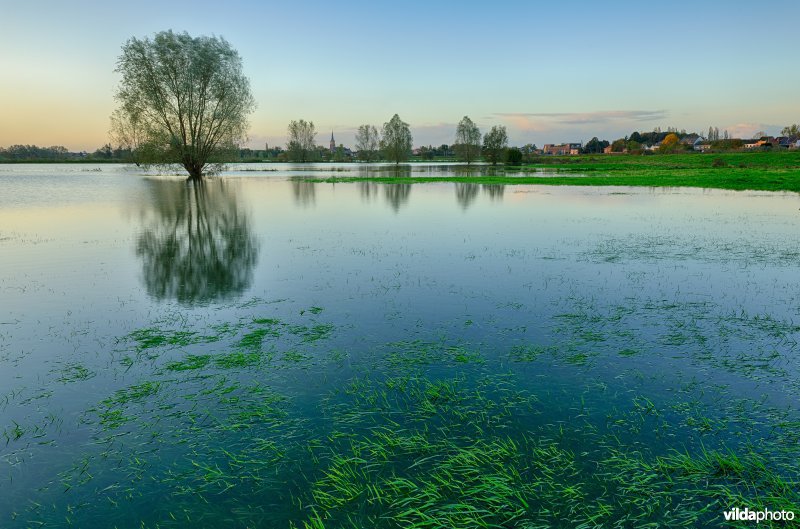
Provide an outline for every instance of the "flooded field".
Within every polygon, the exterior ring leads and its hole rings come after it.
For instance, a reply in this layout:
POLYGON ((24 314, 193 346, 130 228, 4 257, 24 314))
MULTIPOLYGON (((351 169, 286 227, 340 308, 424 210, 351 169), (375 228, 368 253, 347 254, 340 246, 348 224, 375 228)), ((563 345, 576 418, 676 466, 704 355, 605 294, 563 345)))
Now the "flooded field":
MULTIPOLYGON (((302 178, 347 174, 384 174, 386 167, 242 165, 200 187, 121 165, 0 165, 0 527, 213 527, 346 528, 473 527, 754 527, 754 522, 725 522, 730 508, 800 512, 800 203, 797 194, 673 189, 457 184, 312 183, 302 178)), ((414 167, 414 174, 445 175, 454 168, 414 167)))

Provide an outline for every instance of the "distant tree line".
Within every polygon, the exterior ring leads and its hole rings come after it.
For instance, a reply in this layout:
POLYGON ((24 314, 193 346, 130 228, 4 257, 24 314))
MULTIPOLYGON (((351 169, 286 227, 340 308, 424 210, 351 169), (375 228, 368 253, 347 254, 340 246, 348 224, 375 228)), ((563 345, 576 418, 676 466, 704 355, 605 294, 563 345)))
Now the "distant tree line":
MULTIPOLYGON (((516 165, 539 162, 542 154, 535 144, 527 144, 521 147, 509 147, 506 127, 494 126, 484 136, 469 116, 464 116, 456 127, 454 143, 450 145, 411 147, 412 138, 409 126, 396 115, 380 129, 367 123, 358 127, 355 138, 355 152, 340 144, 332 151, 327 147, 316 144, 316 130, 313 121, 297 120, 290 123, 288 129, 289 140, 285 148, 278 146, 263 149, 241 148, 229 152, 227 162, 345 162, 357 160, 366 162, 387 161, 398 163, 409 160, 457 160, 469 164, 480 161, 516 165)), ((691 143, 681 143, 686 138, 698 138, 698 134, 670 128, 663 130, 657 128, 650 132, 634 131, 629 135, 611 142, 593 137, 582 146, 581 154, 601 154, 610 146, 612 152, 640 154, 647 152, 669 153, 694 150, 691 143), (657 150, 645 151, 646 146, 657 146, 657 150)), ((74 161, 128 163, 136 161, 129 148, 115 147, 107 143, 92 152, 71 152, 64 146, 13 145, 6 148, 0 147, 0 162, 70 162, 74 161)), ((744 148, 744 140, 731 137, 728 131, 711 126, 704 139, 712 151, 732 151, 744 148)), ((783 128, 781 134, 795 144, 800 138, 800 125, 792 124, 783 128)), ((765 135, 759 130, 753 137, 759 138, 765 135)))
POLYGON ((48 161, 55 162, 80 161, 102 161, 125 162, 131 161, 131 153, 129 149, 113 148, 110 144, 107 144, 91 153, 85 152, 70 152, 63 146, 40 147, 35 145, 13 145, 7 148, 0 147, 0 161, 7 162, 35 162, 48 161))
MULTIPOLYGON (((355 137, 355 150, 351 151, 340 145, 333 151, 315 143, 316 134, 313 122, 301 120, 291 122, 288 129, 289 139, 286 149, 278 147, 264 151, 240 150, 240 161, 281 161, 290 162, 353 161, 357 160, 366 162, 387 161, 398 163, 405 160, 431 161, 435 160, 448 161, 456 160, 469 164, 480 161, 495 164, 519 165, 540 162, 544 153, 534 144, 529 143, 521 147, 509 146, 506 127, 494 125, 486 134, 482 134, 477 126, 467 115, 456 126, 454 144, 420 146, 412 150, 409 142, 391 152, 386 150, 395 140, 381 135, 381 131, 385 132, 388 121, 381 129, 369 124, 359 125, 355 137)), ((730 137, 730 132, 711 126, 703 139, 698 133, 670 127, 664 130, 658 127, 648 132, 635 131, 628 135, 611 142, 594 137, 587 141, 581 150, 581 154, 601 154, 610 147, 611 152, 636 154, 673 153, 693 151, 693 140, 700 138, 709 144, 711 151, 738 150, 744 148, 744 140, 730 137)), ((783 128, 782 135, 797 141, 800 137, 800 125, 794 124, 783 128)), ((396 115, 393 126, 410 137, 408 126, 396 115)), ((763 132, 755 132, 756 137, 763 137, 763 132)))
POLYGON ((40 147, 33 145, 13 145, 7 148, 0 148, 0 159, 17 161, 36 160, 62 160, 67 158, 70 154, 68 150, 62 146, 40 147))
POLYGON ((456 159, 456 154, 453 145, 443 144, 437 147, 430 145, 426 146, 422 146, 417 149, 418 156, 421 159, 430 161, 436 158, 450 160, 456 159))

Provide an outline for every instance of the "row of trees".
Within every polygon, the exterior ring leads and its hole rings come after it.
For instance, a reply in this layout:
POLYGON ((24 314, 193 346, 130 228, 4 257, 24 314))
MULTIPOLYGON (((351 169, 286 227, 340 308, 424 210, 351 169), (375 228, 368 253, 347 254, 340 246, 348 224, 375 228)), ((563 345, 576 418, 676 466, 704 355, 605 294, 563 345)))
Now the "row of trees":
MULTIPOLYGON (((408 123, 402 121, 397 113, 388 122, 384 123, 380 136, 375 126, 366 124, 359 126, 356 135, 356 147, 360 158, 366 161, 375 161, 382 154, 384 158, 396 164, 406 161, 411 154, 413 140, 408 123)), ((315 155, 317 148, 315 140, 317 133, 313 121, 307 121, 301 119, 291 121, 287 130, 288 134, 287 151, 289 161, 296 162, 306 162, 316 160, 315 155)))
MULTIPOLYGON (((413 141, 408 122, 407 124, 396 113, 389 121, 384 123, 380 133, 374 125, 364 124, 358 127, 355 138, 355 147, 361 160, 368 162, 377 160, 381 157, 396 164, 406 161, 411 156, 413 141)), ((484 159, 494 164, 505 161, 509 156, 507 132, 505 126, 495 126, 486 134, 482 136, 478 127, 468 116, 464 116, 456 128, 455 139, 452 149, 458 159, 470 164, 478 160, 482 154, 484 159)), ((289 160, 295 162, 306 162, 315 160, 317 149, 315 139, 317 134, 313 121, 291 120, 287 130, 288 134, 287 151, 289 160)), ((522 150, 517 149, 511 158, 522 160, 522 150)), ((432 152, 434 148, 421 148, 421 151, 432 152)), ((447 152, 449 147, 443 144, 441 149, 447 152)))

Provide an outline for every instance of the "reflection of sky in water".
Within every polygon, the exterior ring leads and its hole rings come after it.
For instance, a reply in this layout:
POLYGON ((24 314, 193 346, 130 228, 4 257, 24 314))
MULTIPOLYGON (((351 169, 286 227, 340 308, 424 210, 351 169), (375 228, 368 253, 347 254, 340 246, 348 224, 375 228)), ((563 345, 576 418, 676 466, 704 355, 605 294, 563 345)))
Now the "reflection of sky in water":
MULTIPOLYGON (((363 183, 316 184, 285 179, 244 177, 227 181, 226 190, 246 224, 233 238, 257 238, 261 249, 247 291, 240 280, 234 294, 307 299, 312 303, 334 305, 355 320, 379 324, 388 313, 399 312, 411 321, 421 317, 432 324, 469 314, 490 318, 501 304, 520 303, 525 309, 503 317, 534 320, 560 310, 558 305, 571 296, 593 299, 605 305, 626 304, 627 297, 711 301, 723 311, 745 310, 753 314, 770 313, 782 319, 796 315, 795 272, 798 254, 797 199, 791 195, 713 191, 507 186, 438 183, 422 186, 363 183)), ((2 210, 4 321, 62 318, 66 312, 88 316, 119 310, 120 303, 135 314, 179 288, 181 277, 153 279, 153 266, 142 262, 141 241, 155 229, 175 230, 177 212, 161 206, 183 199, 174 194, 186 189, 180 181, 140 179, 132 169, 68 166, 68 175, 57 174, 60 167, 25 166, 0 178, 14 180, 0 195, 5 203, 24 202, 2 210), (146 296, 160 280, 162 295, 146 296), (17 192, 30 183, 29 192, 17 192)), ((175 266, 174 274, 189 274, 189 267, 175 266)))
MULTIPOLYGON (((239 178, 228 181, 230 193, 248 222, 246 229, 262 243, 252 287, 241 295, 278 291, 275 295, 299 295, 296 289, 316 291, 320 282, 337 294, 359 292, 374 287, 362 277, 369 274, 378 285, 409 283, 390 297, 393 304, 406 297, 420 309, 440 314, 441 308, 431 309, 427 296, 437 297, 430 289, 412 287, 429 280, 445 290, 452 288, 504 298, 525 298, 526 291, 551 288, 547 278, 555 275, 588 293, 602 291, 614 297, 655 288, 712 297, 716 302, 762 310, 782 310, 774 301, 790 294, 771 291, 782 277, 791 282, 798 251, 797 198, 792 195, 678 189, 673 191, 621 188, 580 188, 433 183, 425 186, 361 183, 318 184, 269 178, 239 178), (733 287, 729 281, 748 276, 759 288, 733 287)), ((23 203, 0 210, 4 255, 2 271, 9 315, 28 309, 42 316, 83 298, 82 311, 91 306, 99 308, 118 298, 148 304, 140 289, 141 264, 135 259, 135 242, 157 222, 171 227, 177 214, 160 207, 157 186, 173 193, 182 183, 139 179, 131 170, 105 166, 100 173, 80 172, 64 176, 48 165, 51 175, 11 176, 14 185, 1 188, 0 199, 7 204, 23 203), (32 295, 36 285, 51 295, 32 295), (29 183, 29 193, 17 192, 29 183)), ((173 202, 176 196, 163 196, 160 201, 173 202)), ((8 174, 1 175, 0 182, 5 186, 8 174)))
MULTIPOLYGON (((260 251, 249 289, 238 294, 312 298, 318 303, 335 303, 370 320, 382 314, 372 305, 436 320, 454 317, 466 308, 475 313, 489 313, 494 303, 523 303, 527 310, 548 312, 568 294, 624 303, 626 296, 674 296, 711 301, 730 311, 743 308, 756 314, 768 311, 785 318, 797 311, 792 288, 798 255, 797 198, 792 195, 714 191, 506 186, 437 183, 428 185, 328 184, 245 177, 227 181, 247 223, 246 231, 260 242, 260 251)), ((153 303, 142 289, 142 261, 136 257, 136 242, 159 222, 172 229, 175 211, 160 216, 156 186, 175 191, 176 182, 140 179, 128 169, 102 167, 102 172, 78 172, 64 177, 48 166, 52 174, 18 177, 0 193, 2 202, 24 201, 0 212, 3 254, 4 319, 43 318, 115 309, 121 299, 140 309, 153 303), (30 181, 30 193, 17 191, 30 181)))
MULTIPOLYGON (((51 391, 47 406, 15 405, 0 408, 3 423, 53 412, 75 419, 88 404, 106 397, 120 382, 103 372, 116 364, 117 338, 156 321, 187 321, 202 328, 227 320, 238 312, 233 303, 257 298, 286 301, 293 313, 316 305, 339 331, 333 344, 357 356, 390 341, 414 339, 434 341, 443 336, 472 345, 490 357, 504 355, 512 346, 529 343, 568 348, 589 370, 515 366, 534 383, 548 373, 554 385, 584 384, 586 375, 622 394, 636 384, 646 385, 654 395, 669 395, 678 382, 696 379, 733 386, 740 395, 766 396, 778 406, 797 405, 796 321, 800 319, 800 237, 797 195, 717 191, 450 184, 392 185, 369 183, 314 184, 290 179, 295 173, 242 173, 210 184, 201 199, 180 179, 142 179, 135 171, 103 165, 98 172, 82 171, 83 166, 6 167, 0 173, 0 388, 29 398, 38 391, 51 391), (87 386, 47 385, 52 373, 76 359, 99 373, 87 386), (629 376, 632 369, 648 374, 642 378, 629 376)), ((70 440, 87 434, 69 420, 62 441, 69 452, 70 440)), ((304 385, 284 389, 302 395, 304 385)))

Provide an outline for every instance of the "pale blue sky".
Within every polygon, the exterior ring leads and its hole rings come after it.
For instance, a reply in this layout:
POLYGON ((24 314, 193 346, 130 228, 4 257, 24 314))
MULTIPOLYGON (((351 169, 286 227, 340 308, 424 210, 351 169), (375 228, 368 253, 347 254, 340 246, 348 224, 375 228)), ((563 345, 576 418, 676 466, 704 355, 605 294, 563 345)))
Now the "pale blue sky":
POLYGON ((122 44, 131 36, 144 37, 164 29, 225 36, 240 53, 259 106, 251 121, 251 145, 283 144, 289 119, 313 120, 325 145, 333 128, 338 142, 352 145, 354 128, 365 122, 379 126, 396 112, 411 125, 415 145, 452 143, 457 120, 468 114, 485 131, 494 124, 507 125, 512 144, 584 141, 595 135, 610 140, 633 131, 672 126, 705 132, 710 124, 743 136, 759 130, 775 133, 786 124, 800 122, 800 71, 793 36, 800 21, 800 4, 767 5, 741 1, 649 2, 423 2, 414 0, 388 5, 377 2, 228 2, 134 2, 0 2, 0 147, 13 143, 62 144, 69 148, 92 150, 105 142, 118 76, 113 71, 122 44))

